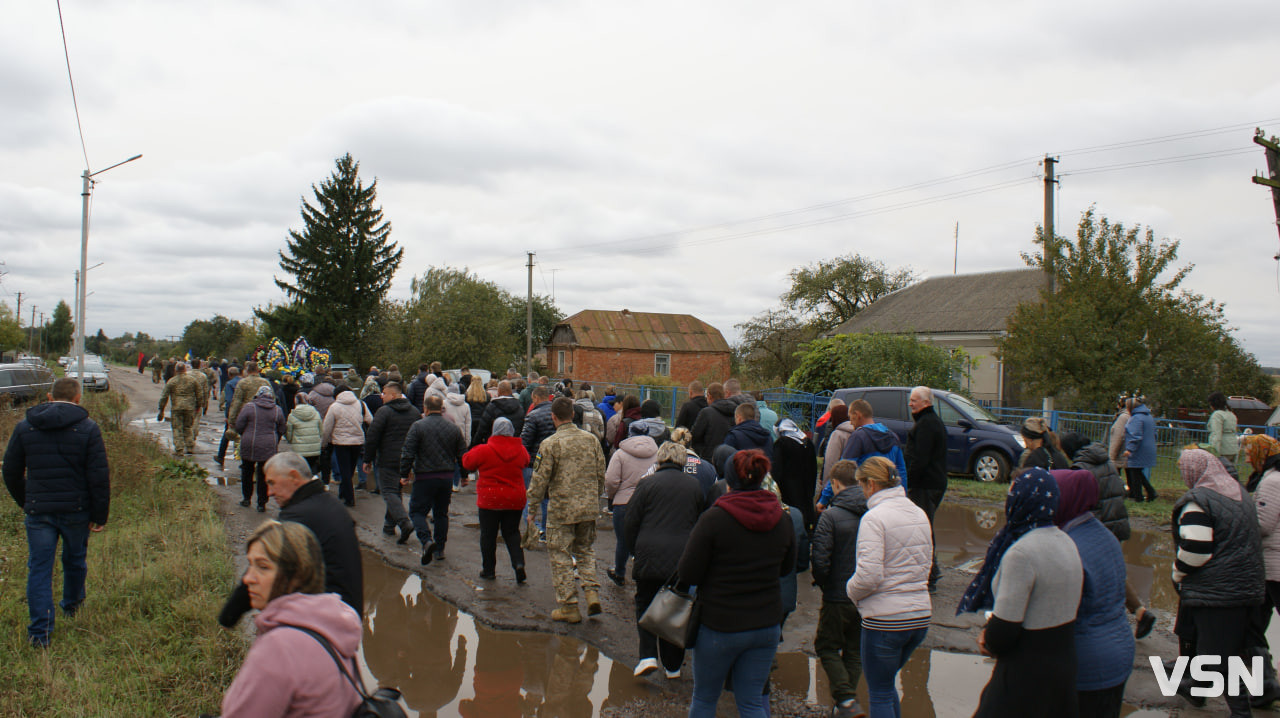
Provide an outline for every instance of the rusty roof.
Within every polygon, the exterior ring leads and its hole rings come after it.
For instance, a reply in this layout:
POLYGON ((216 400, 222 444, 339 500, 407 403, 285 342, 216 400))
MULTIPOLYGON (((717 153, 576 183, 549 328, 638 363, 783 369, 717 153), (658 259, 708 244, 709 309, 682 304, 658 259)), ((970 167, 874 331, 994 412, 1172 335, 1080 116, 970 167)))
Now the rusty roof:
POLYGON ((719 330, 692 315, 636 312, 617 310, 583 310, 563 320, 553 332, 553 337, 564 337, 561 328, 568 327, 572 333, 571 343, 581 347, 665 352, 730 352, 730 347, 719 330))

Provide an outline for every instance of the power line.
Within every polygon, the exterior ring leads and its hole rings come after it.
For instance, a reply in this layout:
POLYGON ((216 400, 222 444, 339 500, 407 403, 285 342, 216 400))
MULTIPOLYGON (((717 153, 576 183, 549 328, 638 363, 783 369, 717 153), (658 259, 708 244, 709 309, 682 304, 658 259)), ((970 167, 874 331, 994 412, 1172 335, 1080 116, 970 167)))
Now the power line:
POLYGON ((1252 153, 1253 148, 1234 148, 1213 151, 1145 160, 1086 168, 1066 173, 1063 176, 1089 174, 1155 166, 1185 162, 1235 156, 1252 153))
POLYGON ((87 153, 87 148, 84 137, 76 96, 74 83, 69 56, 64 23, 60 4, 60 0, 57 0, 57 7, 67 69, 79 137, 82 145, 82 151, 84 155, 86 172, 91 167, 87 153))
POLYGON ((1280 118, 1269 118, 1246 123, 1238 124, 1174 134, 1075 149, 1050 154, 1059 156, 1089 154, 1151 145, 1199 138, 1229 133, 1258 126, 1264 124, 1280 122, 1280 118))

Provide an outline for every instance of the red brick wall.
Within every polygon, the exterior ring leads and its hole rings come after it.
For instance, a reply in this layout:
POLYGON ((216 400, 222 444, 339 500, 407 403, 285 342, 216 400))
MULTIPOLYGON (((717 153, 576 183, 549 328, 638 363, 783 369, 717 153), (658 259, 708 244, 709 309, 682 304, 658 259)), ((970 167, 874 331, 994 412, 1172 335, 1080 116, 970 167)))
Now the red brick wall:
MULTIPOLYGON (((547 345, 548 374, 559 376, 558 351, 565 351, 565 374, 572 377, 590 380, 629 383, 633 377, 654 375, 656 352, 623 350, 618 351, 547 345)), ((670 352, 670 376, 677 384, 686 385, 697 378, 712 377, 716 382, 729 378, 730 358, 728 353, 670 352)))

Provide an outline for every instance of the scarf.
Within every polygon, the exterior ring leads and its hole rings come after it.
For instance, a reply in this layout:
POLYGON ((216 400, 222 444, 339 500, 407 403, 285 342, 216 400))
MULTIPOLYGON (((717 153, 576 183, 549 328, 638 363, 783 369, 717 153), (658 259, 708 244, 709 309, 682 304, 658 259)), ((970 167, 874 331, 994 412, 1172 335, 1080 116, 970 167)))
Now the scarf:
POLYGON ((1236 501, 1241 500, 1242 488, 1239 482, 1231 477, 1218 459, 1207 451, 1198 448, 1184 450, 1178 461, 1178 466, 1184 482, 1189 489, 1206 488, 1216 492, 1229 499, 1236 501))
POLYGON ((957 608, 957 615, 964 612, 975 612, 991 608, 994 604, 992 584, 1002 559, 1009 547, 1025 534, 1034 529, 1053 525, 1054 517, 1058 507, 1060 493, 1056 481, 1049 471, 1036 467, 1023 472, 1013 482, 1006 500, 1006 523, 993 538, 988 548, 982 568, 966 590, 957 608))
POLYGON ((1054 524, 1063 529, 1068 522, 1077 517, 1088 513, 1097 505, 1099 493, 1098 483, 1091 471, 1079 469, 1070 470, 1054 470, 1050 472, 1057 483, 1060 491, 1059 506, 1054 518, 1054 524))
POLYGON ((380 393, 380 388, 377 381, 376 376, 369 376, 365 381, 358 396, 358 398, 362 400, 372 393, 380 393))
POLYGON ((785 418, 778 422, 776 429, 779 435, 792 439, 802 444, 805 439, 805 435, 799 428, 795 421, 790 418, 785 418))
POLYGON ((1260 472, 1269 457, 1280 454, 1280 443, 1268 435, 1255 434, 1243 437, 1240 441, 1240 448, 1246 459, 1255 472, 1260 472))

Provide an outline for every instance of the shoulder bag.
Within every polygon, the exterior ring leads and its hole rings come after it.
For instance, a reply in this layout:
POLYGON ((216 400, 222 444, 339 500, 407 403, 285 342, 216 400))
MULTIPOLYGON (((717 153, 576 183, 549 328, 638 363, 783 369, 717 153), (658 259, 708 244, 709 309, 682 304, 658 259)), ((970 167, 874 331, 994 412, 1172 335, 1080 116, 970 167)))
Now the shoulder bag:
POLYGON ((352 714, 352 718, 407 718, 407 714, 400 704, 401 693, 396 688, 380 687, 372 694, 367 692, 362 681, 358 681, 353 677, 332 645, 324 636, 314 630, 290 624, 280 624, 308 634, 321 644, 330 655, 344 677, 356 689, 362 700, 352 714))
POLYGON ((640 618, 638 623, 641 628, 674 645, 688 649, 694 646, 699 624, 697 619, 696 600, 692 594, 680 590, 672 585, 676 576, 674 573, 664 587, 658 591, 640 618))

